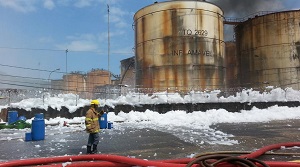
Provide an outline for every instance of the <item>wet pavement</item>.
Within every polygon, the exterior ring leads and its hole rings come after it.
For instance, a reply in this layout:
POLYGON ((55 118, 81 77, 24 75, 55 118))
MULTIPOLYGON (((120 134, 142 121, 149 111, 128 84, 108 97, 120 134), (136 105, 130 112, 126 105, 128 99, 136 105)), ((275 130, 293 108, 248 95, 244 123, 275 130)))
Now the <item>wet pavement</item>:
MULTIPOLYGON (((210 127, 215 130, 230 134, 229 139, 237 141, 237 144, 228 145, 224 144, 213 144, 201 141, 188 142, 181 139, 170 133, 154 130, 149 128, 139 129, 128 127, 101 130, 101 139, 98 148, 99 152, 103 154, 112 154, 126 156, 130 156, 143 159, 165 159, 184 158, 192 156, 196 154, 219 151, 254 151, 264 146, 272 144, 287 142, 300 142, 300 120, 286 120, 284 121, 274 121, 263 123, 227 123, 217 124, 210 127)), ((4 140, 0 140, 0 160, 3 161, 17 159, 23 159, 40 157, 44 157, 85 154, 86 150, 86 146, 88 134, 82 130, 63 133, 47 130, 45 140, 39 141, 32 141, 26 142, 22 139, 4 140)), ((5 133, 0 131, 0 135, 5 135, 5 133)), ((300 152, 300 148, 294 152, 300 152)), ((122 126, 121 123, 116 126, 122 126)))
MULTIPOLYGON (((170 134, 157 131, 150 129, 129 129, 131 128, 123 130, 109 129, 102 130, 98 147, 99 152, 103 154, 111 154, 136 157, 137 158, 144 158, 153 159, 177 157, 185 156, 185 150, 193 150, 197 147, 194 144, 188 143, 181 140, 170 134)), ((46 135, 45 140, 39 141, 30 141, 26 142, 21 139, 10 140, 6 141, 0 141, 0 158, 2 161, 16 159, 22 159, 40 157, 60 156, 85 154, 86 150, 86 145, 88 137, 87 133, 83 131, 75 132, 60 134, 46 135)))
POLYGON ((287 120, 283 121, 273 121, 265 123, 260 123, 226 124, 218 124, 213 127, 225 133, 233 134, 235 136, 230 138, 239 141, 238 147, 236 146, 239 150, 251 151, 264 146, 272 144, 288 142, 300 142, 300 120, 287 120))
MULTIPOLYGON (((300 120, 287 120, 283 121, 273 121, 265 123, 254 123, 232 124, 218 124, 213 127, 227 133, 235 135, 229 139, 238 140, 239 144, 231 146, 219 146, 205 147, 208 152, 208 150, 215 151, 225 150, 230 151, 239 151, 252 152, 256 150, 266 146, 280 143, 295 142, 300 142, 300 120)), ((270 155, 265 155, 260 157, 260 159, 265 160, 289 161, 296 160, 300 160, 300 147, 287 148, 283 148, 279 150, 275 150, 269 151, 270 155), (274 155, 276 154, 283 154, 281 155, 274 155)))

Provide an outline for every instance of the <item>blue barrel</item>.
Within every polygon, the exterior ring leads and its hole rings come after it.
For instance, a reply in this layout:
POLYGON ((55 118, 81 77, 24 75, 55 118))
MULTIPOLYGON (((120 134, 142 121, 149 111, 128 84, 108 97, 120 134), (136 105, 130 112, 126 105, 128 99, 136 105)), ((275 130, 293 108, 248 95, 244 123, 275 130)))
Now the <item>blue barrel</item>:
POLYGON ((45 136, 45 120, 43 119, 33 119, 32 121, 32 125, 31 129, 32 139, 33 141, 40 140, 44 140, 45 136))
POLYGON ((107 113, 104 113, 100 118, 100 129, 106 129, 107 127, 107 113))
POLYGON ((108 129, 112 129, 113 127, 113 123, 112 122, 108 122, 107 126, 108 124, 108 129))
POLYGON ((16 111, 9 111, 8 114, 8 124, 10 124, 15 123, 18 119, 18 112, 16 111))
POLYGON ((39 114, 35 114, 35 118, 33 119, 44 119, 44 114, 42 113, 37 113, 39 114))
POLYGON ((32 139, 32 135, 29 131, 28 133, 25 133, 25 141, 31 141, 32 139))

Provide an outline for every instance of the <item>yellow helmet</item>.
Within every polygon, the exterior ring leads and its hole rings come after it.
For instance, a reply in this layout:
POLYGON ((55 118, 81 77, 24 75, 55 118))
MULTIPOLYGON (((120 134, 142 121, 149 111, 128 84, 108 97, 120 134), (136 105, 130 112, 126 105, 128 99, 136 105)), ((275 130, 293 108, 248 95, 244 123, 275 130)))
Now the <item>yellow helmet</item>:
POLYGON ((93 105, 93 104, 96 105, 100 105, 100 102, 97 100, 92 100, 90 104, 93 105))

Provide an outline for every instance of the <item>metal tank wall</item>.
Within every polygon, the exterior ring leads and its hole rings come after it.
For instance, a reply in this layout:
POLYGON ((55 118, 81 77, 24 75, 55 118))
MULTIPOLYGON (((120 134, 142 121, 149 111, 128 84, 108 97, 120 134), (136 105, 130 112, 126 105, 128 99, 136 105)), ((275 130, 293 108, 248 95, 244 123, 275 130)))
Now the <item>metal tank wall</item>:
POLYGON ((66 91, 69 93, 79 94, 77 93, 81 92, 85 91, 85 78, 83 74, 75 73, 70 73, 72 74, 65 75, 64 74, 63 79, 65 90, 66 91))
POLYGON ((95 87, 97 86, 101 86, 106 85, 111 83, 109 75, 109 72, 107 70, 95 69, 93 70, 88 73, 87 74, 87 90, 90 94, 91 93, 93 92, 95 87))
POLYGON ((264 87, 270 85, 284 88, 287 87, 291 87, 295 89, 299 89, 299 79, 300 75, 299 71, 300 59, 300 11, 286 11, 282 12, 274 13, 256 17, 248 20, 240 24, 235 27, 236 39, 237 46, 238 66, 239 76, 242 87, 264 87))
POLYGON ((236 47, 236 42, 234 41, 229 41, 225 43, 226 57, 226 87, 229 88, 235 88, 240 86, 240 84, 237 75, 238 77, 238 71, 237 66, 238 66, 237 62, 236 47))
POLYGON ((184 91, 188 91, 192 89, 217 89, 225 87, 225 67, 224 63, 225 51, 225 47, 223 29, 223 11, 218 7, 210 3, 199 1, 166 1, 168 2, 155 3, 139 10, 134 16, 135 40, 136 76, 136 88, 153 88, 159 91, 169 89, 176 89, 184 91))

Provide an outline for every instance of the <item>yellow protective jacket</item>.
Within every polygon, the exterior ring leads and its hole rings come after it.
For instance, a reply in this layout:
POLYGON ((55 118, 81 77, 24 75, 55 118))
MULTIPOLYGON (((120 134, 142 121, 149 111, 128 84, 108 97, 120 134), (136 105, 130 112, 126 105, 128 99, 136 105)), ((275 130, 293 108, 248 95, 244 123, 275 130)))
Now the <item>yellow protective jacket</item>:
POLYGON ((87 111, 85 120, 86 130, 89 133, 98 133, 100 131, 99 120, 99 114, 95 109, 91 107, 88 111, 87 111))

